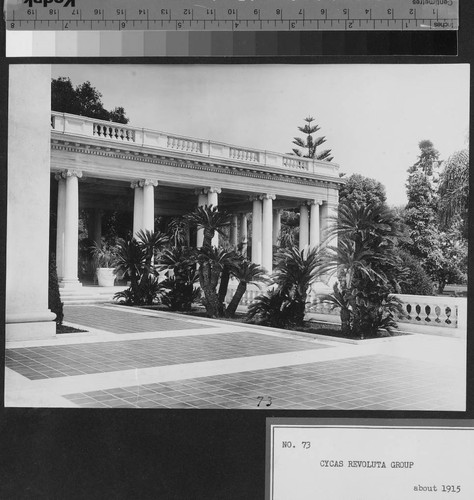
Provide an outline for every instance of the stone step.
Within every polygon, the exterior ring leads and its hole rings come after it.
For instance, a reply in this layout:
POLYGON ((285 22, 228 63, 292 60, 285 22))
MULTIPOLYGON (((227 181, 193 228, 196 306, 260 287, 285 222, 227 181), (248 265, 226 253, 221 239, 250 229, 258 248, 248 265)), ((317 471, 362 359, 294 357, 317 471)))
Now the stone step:
POLYGON ((109 287, 85 286, 72 289, 60 289, 60 294, 61 300, 65 305, 82 304, 88 304, 109 302, 113 302, 113 298, 116 293, 126 288, 125 286, 109 287))

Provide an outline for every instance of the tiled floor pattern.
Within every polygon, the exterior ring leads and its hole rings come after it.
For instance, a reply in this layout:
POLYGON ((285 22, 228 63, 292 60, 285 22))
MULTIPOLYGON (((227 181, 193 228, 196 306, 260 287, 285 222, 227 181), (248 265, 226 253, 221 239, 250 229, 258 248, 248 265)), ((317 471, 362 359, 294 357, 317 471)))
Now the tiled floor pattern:
POLYGON ((143 313, 139 315, 132 312, 121 310, 117 308, 112 309, 96 306, 71 306, 64 307, 65 321, 78 324, 84 326, 115 333, 132 333, 156 331, 167 331, 188 329, 209 328, 209 324, 203 324, 193 321, 184 320, 179 318, 172 318, 143 313))
POLYGON ((377 410, 450 410, 462 406, 463 394, 456 390, 456 373, 450 368, 437 366, 432 363, 383 355, 369 355, 361 357, 228 374, 99 391, 71 394, 64 397, 80 407, 125 408, 196 408, 271 409, 329 409, 350 410, 354 409, 377 410))
MULTIPOLYGON (((197 336, 170 337, 160 338, 54 346, 13 348, 6 350, 6 366, 31 380, 89 374, 102 373, 140 368, 156 367, 217 360, 328 348, 329 346, 313 342, 302 341, 261 334, 249 331, 220 333, 197 336)), ((140 324, 147 318, 139 316, 140 324)))

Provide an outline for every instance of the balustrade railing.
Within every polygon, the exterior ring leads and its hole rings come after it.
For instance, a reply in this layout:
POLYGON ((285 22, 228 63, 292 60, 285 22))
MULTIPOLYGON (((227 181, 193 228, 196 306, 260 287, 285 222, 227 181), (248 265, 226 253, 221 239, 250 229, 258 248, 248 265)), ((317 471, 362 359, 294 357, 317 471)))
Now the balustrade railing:
POLYGON ((99 123, 93 123, 93 136, 125 142, 135 142, 135 131, 132 129, 121 127, 114 125, 106 125, 99 123))
POLYGON ((109 141, 116 143, 134 144, 140 147, 163 149, 220 159, 230 160, 244 164, 254 164, 298 172, 314 174, 338 178, 339 166, 335 163, 304 158, 278 153, 250 148, 245 148, 215 141, 203 140, 120 124, 65 113, 51 112, 51 128, 57 133, 90 137, 98 140, 109 141))
POLYGON ((259 156, 258 152, 250 150, 238 148, 230 147, 230 158, 240 160, 252 162, 258 162, 259 160, 259 156))
POLYGON ((292 157, 286 156, 284 157, 283 158, 283 166, 289 169, 299 170, 303 170, 307 171, 309 169, 309 165, 308 162, 302 159, 297 157, 292 157))
POLYGON ((202 153, 202 142, 200 141, 182 138, 177 136, 173 136, 167 135, 167 147, 173 149, 190 152, 202 153))
MULTIPOLYGON (((398 294, 393 294, 402 301, 403 312, 396 319, 397 323, 427 326, 438 328, 465 329, 467 320, 467 303, 466 298, 458 297, 460 298, 439 296, 422 296, 398 294)), ((310 292, 308 296, 308 301, 307 312, 317 314, 339 316, 339 308, 332 308, 331 304, 321 301, 316 293, 310 292)), ((247 290, 242 299, 241 305, 247 306, 255 300, 256 296, 263 292, 252 287, 247 290)), ((236 287, 231 283, 226 300, 231 300, 236 287)))

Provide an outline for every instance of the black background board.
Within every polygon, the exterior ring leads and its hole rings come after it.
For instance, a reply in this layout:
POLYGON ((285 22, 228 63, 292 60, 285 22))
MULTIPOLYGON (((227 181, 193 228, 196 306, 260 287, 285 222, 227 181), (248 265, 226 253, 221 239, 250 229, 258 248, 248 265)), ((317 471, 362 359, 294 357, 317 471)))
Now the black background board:
MULTIPOLYGON (((265 445, 267 417, 305 417, 348 418, 354 425, 362 418, 385 418, 384 422, 396 424, 398 418, 410 418, 422 425, 429 419, 439 419, 441 426, 445 419, 474 419, 474 379, 473 375, 474 343, 468 334, 468 378, 467 382, 468 412, 374 412, 355 411, 187 410, 51 409, 19 409, 3 407, 3 369, 1 369, 0 448, 0 499, 263 499, 265 487, 265 445)), ((30 63, 156 64, 243 63, 261 64, 288 63, 322 64, 335 63, 407 63, 411 64, 436 63, 469 63, 474 61, 472 29, 474 22, 472 3, 464 0, 460 6, 459 57, 321 56, 254 58, 58 58, 5 59, 5 32, 0 30, 0 48, 2 56, 0 63, 0 115, 2 119, 0 130, 0 278, 0 313, 3 320, 5 312, 5 263, 7 151, 7 117, 8 65, 30 63)), ((473 321, 472 302, 468 307, 468 325, 473 321)), ((0 358, 4 360, 4 342, 1 342, 0 358)), ((472 251, 470 257, 470 283, 472 283, 472 251)), ((420 93, 420 109, 424 97, 420 93)), ((34 254, 31 262, 27 265, 34 265, 34 254)), ((470 232, 470 249, 473 236, 470 232)), ((30 89, 34 93, 34 81, 30 89)))

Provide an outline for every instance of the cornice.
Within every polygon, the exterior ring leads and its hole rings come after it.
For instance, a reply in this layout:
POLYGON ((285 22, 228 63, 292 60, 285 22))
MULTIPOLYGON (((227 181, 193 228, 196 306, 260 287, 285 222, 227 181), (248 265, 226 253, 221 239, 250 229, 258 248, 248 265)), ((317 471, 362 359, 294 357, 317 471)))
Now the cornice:
POLYGON ((165 166, 232 175, 243 177, 271 180, 288 183, 330 187, 338 189, 344 182, 339 179, 335 179, 307 176, 299 172, 281 171, 276 169, 268 170, 272 167, 265 169, 250 165, 230 165, 207 158, 198 159, 174 159, 159 153, 154 154, 110 147, 85 144, 74 141, 67 141, 56 139, 51 139, 51 149, 94 156, 98 156, 150 164, 164 165, 165 166))

